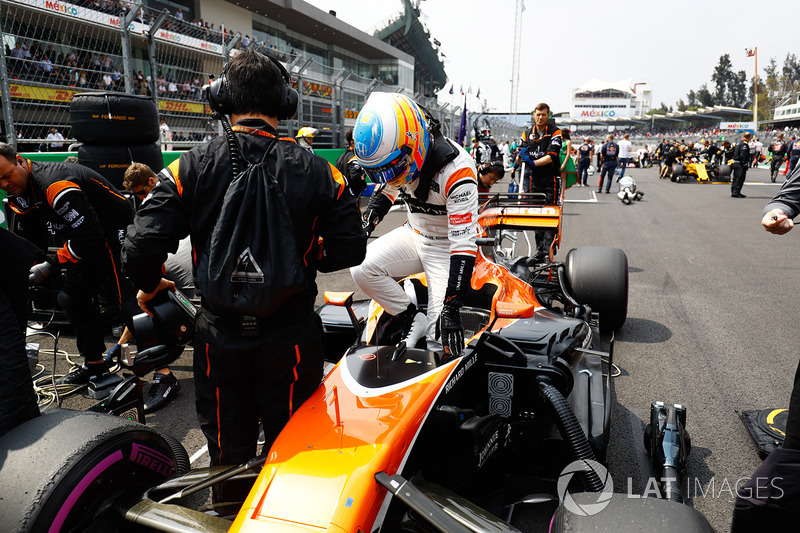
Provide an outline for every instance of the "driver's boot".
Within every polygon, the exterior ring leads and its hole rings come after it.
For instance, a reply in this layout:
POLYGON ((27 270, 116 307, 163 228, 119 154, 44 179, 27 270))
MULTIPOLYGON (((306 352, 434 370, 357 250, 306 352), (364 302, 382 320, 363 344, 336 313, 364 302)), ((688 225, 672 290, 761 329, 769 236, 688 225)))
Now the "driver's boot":
POLYGON ((415 348, 420 340, 425 339, 428 322, 426 314, 418 311, 414 316, 412 322, 408 331, 403 338, 403 340, 408 348, 415 348))

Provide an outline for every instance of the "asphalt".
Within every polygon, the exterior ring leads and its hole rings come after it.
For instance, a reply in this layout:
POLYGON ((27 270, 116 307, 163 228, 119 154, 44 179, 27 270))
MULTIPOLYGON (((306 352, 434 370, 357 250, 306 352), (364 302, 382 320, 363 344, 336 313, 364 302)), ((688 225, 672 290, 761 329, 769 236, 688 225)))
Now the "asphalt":
MULTIPOLYGON (((628 169, 644 199, 624 206, 614 194, 595 194, 596 187, 574 187, 566 192, 561 249, 556 259, 563 259, 570 248, 589 245, 619 247, 627 253, 630 269, 628 322, 617 332, 614 359, 622 374, 615 379, 616 400, 609 461, 616 492, 641 495, 648 487, 650 473, 642 441, 642 430, 649 417, 649 403, 658 400, 685 405, 692 447, 685 490, 690 504, 703 513, 718 532, 729 530, 736 487, 750 476, 760 461, 738 416, 740 410, 786 407, 798 358, 796 348, 800 343, 796 303, 796 283, 800 273, 800 230, 780 237, 766 233, 760 225, 761 211, 781 185, 771 183, 766 169, 750 169, 743 191, 747 199, 732 199, 728 184, 675 183, 659 179, 657 169, 628 169)), ((147 424, 181 440, 197 466, 208 465, 208 455, 201 452, 205 441, 198 428, 193 403, 191 355, 188 351, 170 367, 183 384, 179 394, 165 409, 147 416, 147 424)), ((318 276, 319 290, 354 290, 347 271, 318 276)), ((80 393, 64 399, 64 407, 83 410, 96 402, 80 393)), ((378 227, 378 236, 404 221, 402 211, 395 211, 378 227)), ((77 351, 68 329, 62 336, 59 348, 73 354, 77 351)), ((495 190, 506 190, 507 177, 495 185, 495 190)), ((56 371, 63 372, 68 364, 59 358, 56 371)), ((52 339, 41 337, 42 347, 52 347, 52 339)), ((48 372, 53 368, 49 357, 44 362, 48 372)))

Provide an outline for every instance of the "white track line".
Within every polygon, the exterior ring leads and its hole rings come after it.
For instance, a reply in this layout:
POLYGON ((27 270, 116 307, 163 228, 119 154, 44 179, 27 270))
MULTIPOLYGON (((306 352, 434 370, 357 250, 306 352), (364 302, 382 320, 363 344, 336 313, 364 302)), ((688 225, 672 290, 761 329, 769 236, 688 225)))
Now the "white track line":
POLYGON ((208 445, 206 444, 196 452, 190 457, 190 464, 192 464, 204 454, 207 453, 208 449, 208 445))

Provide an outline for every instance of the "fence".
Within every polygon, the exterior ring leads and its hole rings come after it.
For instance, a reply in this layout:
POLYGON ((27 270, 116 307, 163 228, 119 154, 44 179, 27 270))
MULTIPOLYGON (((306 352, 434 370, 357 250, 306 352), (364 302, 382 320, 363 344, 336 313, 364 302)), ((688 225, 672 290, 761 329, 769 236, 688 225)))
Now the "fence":
MULTIPOLYGON (((258 43, 243 41, 240 34, 199 26, 141 5, 117 0, 74 0, 70 3, 53 0, 0 0, 0 92, 2 96, 2 135, 20 151, 66 150, 74 141, 69 120, 69 102, 75 93, 102 90, 149 95, 157 101, 160 116, 166 126, 162 128, 163 150, 186 149, 220 133, 203 96, 202 86, 221 72, 226 59, 246 45, 255 47, 284 63, 300 96, 297 118, 280 123, 279 133, 292 136, 302 125, 318 128, 315 147, 330 148, 343 146, 345 130, 354 126, 356 115, 372 91, 402 92, 420 102, 441 122, 444 134, 452 138, 458 137, 462 109, 416 95, 407 89, 381 80, 362 78, 344 69, 334 69, 302 54, 294 54, 258 43)), ((495 119, 487 120, 496 139, 513 139, 519 136, 521 128, 495 119)), ((472 124, 482 120, 478 113, 467 113, 468 140, 472 135, 472 124)))

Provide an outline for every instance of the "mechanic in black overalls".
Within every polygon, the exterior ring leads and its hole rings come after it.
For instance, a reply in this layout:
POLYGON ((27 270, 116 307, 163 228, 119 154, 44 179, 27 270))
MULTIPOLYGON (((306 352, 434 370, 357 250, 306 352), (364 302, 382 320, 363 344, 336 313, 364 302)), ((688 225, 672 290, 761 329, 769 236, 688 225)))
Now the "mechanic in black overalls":
POLYGON ((0 143, 0 185, 9 196, 10 207, 20 218, 20 235, 45 250, 48 228, 66 241, 55 256, 35 267, 37 274, 32 281, 36 284, 53 271, 64 268, 66 272, 64 284, 58 295, 58 303, 65 312, 75 330, 78 351, 85 358, 83 366, 56 380, 56 384, 87 385, 91 378, 109 373, 103 358, 105 351, 105 327, 98 319, 99 313, 95 298, 99 290, 107 301, 106 306, 121 310, 123 303, 132 302, 133 289, 121 274, 119 255, 127 226, 133 221, 134 206, 111 184, 95 171, 77 164, 58 162, 33 162, 21 157, 8 144, 0 143))
MULTIPOLYGON (((560 201, 561 189, 560 160, 559 155, 562 145, 562 139, 561 132, 554 124, 549 122, 550 110, 549 105, 545 103, 539 103, 533 113, 534 126, 523 133, 523 141, 527 144, 529 157, 533 165, 525 164, 525 171, 523 175, 523 193, 545 193, 547 205, 555 205, 560 201)), ((556 235, 555 231, 536 231, 537 250, 535 258, 538 262, 546 262, 550 255, 550 249, 556 235)))
POLYGON ((578 184, 581 186, 588 186, 588 169, 591 164, 591 159, 594 153, 594 149, 590 138, 586 138, 584 143, 578 149, 578 184))
POLYGON ((790 144, 788 148, 789 166, 788 172, 788 176, 791 176, 797 164, 800 159, 800 140, 793 140, 790 144))
POLYGON ((711 143, 706 139, 703 143, 704 148, 700 150, 700 155, 705 155, 708 161, 716 161, 718 165, 721 157, 721 151, 716 145, 711 143))
POLYGON ((742 186, 746 178, 746 174, 751 158, 749 143, 752 137, 752 133, 746 132, 734 149, 733 160, 733 176, 731 184, 731 197, 736 198, 745 198, 746 196, 741 193, 742 186))
POLYGON ((606 138, 606 142, 601 149, 600 152, 602 163, 598 185, 598 193, 602 192, 605 175, 609 176, 605 192, 610 194, 610 188, 613 181, 615 171, 619 152, 619 147, 613 140, 613 134, 608 134, 606 138))
POLYGON ((788 151, 788 146, 784 139, 783 133, 779 133, 778 138, 767 147, 771 155, 771 176, 776 176, 779 171, 781 166, 785 159, 788 151))

